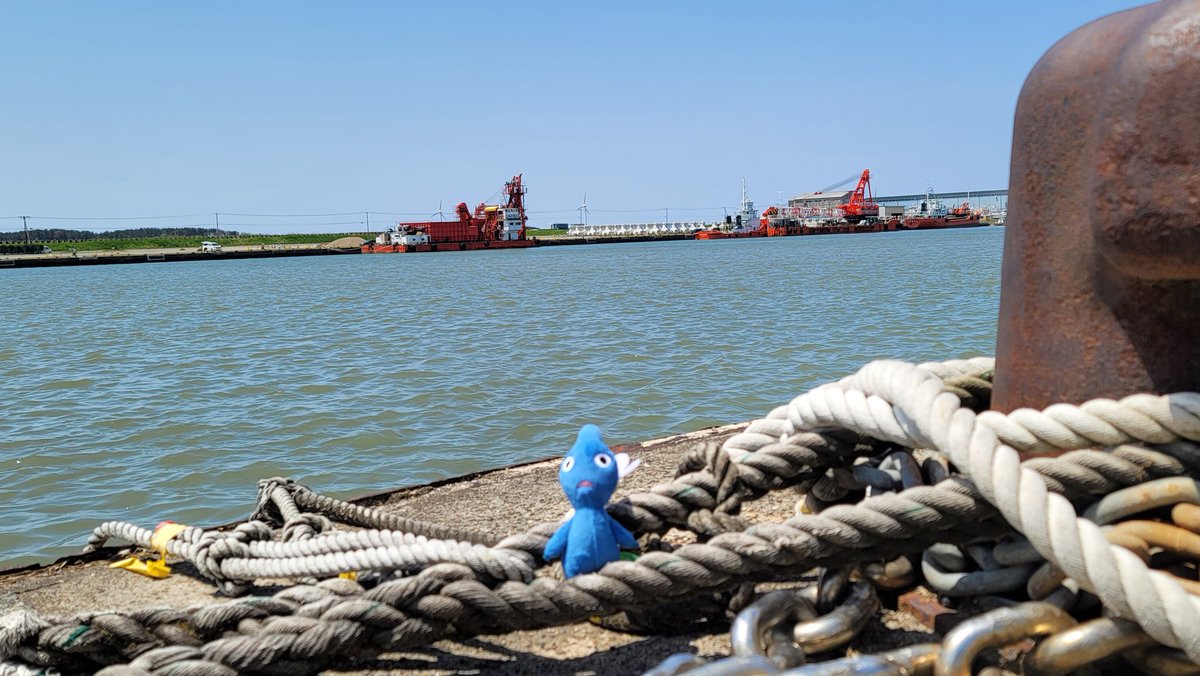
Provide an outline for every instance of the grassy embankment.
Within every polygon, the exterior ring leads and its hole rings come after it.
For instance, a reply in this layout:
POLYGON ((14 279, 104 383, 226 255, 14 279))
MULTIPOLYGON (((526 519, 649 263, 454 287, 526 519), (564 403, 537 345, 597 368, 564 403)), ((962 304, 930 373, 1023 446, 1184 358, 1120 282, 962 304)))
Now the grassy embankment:
MULTIPOLYGON (((59 241, 35 242, 49 247, 55 252, 80 251, 95 251, 172 248, 187 249, 199 249, 201 241, 217 241, 214 236, 198 237, 161 237, 97 239, 77 241, 59 241)), ((267 235, 245 234, 230 237, 224 236, 219 239, 221 246, 252 246, 278 244, 325 243, 347 236, 361 236, 370 239, 361 233, 317 233, 311 234, 267 235)), ((567 229, 527 229, 527 237, 542 237, 566 235, 567 229)))
MULTIPOLYGON (((55 251, 90 251, 169 248, 199 249, 201 241, 216 241, 215 237, 159 237, 98 239, 78 241, 61 241, 41 242, 55 251)), ((250 246, 280 244, 325 243, 347 236, 362 236, 362 233, 340 234, 317 234, 264 235, 246 234, 232 237, 221 237, 219 241, 222 246, 250 246)))

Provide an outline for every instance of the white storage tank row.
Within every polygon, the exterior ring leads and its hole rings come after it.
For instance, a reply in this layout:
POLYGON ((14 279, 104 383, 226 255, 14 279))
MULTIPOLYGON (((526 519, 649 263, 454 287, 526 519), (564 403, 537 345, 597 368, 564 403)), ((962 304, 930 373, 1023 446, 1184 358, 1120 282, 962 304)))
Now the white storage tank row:
POLYGON ((643 236, 690 233, 706 228, 706 224, 702 222, 678 222, 666 223, 653 223, 621 224, 573 224, 568 226, 568 235, 573 236, 597 237, 614 236, 643 236))

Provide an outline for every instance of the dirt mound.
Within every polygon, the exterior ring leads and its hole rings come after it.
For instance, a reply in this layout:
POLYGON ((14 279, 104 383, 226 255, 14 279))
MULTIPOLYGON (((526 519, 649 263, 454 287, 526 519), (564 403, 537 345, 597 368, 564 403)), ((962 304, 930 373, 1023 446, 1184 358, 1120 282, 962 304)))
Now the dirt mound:
POLYGON ((326 244, 325 246, 331 248, 346 248, 344 249, 360 248, 366 241, 363 237, 347 236, 335 240, 326 244))

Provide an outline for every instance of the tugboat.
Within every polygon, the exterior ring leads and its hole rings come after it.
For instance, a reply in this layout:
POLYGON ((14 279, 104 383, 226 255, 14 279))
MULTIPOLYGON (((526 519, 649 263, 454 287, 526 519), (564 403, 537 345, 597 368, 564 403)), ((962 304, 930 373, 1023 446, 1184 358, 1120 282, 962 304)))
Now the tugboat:
POLYGON ((507 198, 504 205, 479 204, 472 213, 465 202, 460 202, 455 209, 457 221, 399 222, 388 231, 381 234, 373 241, 362 245, 361 253, 400 253, 533 247, 536 243, 526 238, 526 212, 523 198, 526 190, 520 174, 505 183, 504 192, 507 198))
POLYGON ((979 213, 971 210, 969 202, 963 202, 960 206, 948 209, 939 200, 932 198, 932 187, 927 187, 926 197, 921 203, 905 214, 902 222, 903 228, 915 230, 975 227, 984 225, 979 213))
POLYGON ((742 183, 742 197, 740 207, 734 216, 726 216, 724 224, 714 224, 711 228, 700 230, 695 233, 695 239, 705 240, 756 237, 762 237, 767 235, 766 226, 760 223, 758 213, 754 206, 754 202, 748 196, 744 177, 742 183))

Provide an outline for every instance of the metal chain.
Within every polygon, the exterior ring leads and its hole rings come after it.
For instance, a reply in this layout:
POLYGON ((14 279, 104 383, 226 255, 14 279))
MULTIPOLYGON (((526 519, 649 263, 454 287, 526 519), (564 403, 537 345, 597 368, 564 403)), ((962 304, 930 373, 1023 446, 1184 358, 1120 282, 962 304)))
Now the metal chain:
MULTIPOLYGON (((1014 534, 964 545, 933 544, 919 556, 862 564, 852 569, 822 569, 816 583, 804 588, 766 591, 733 619, 730 657, 711 661, 688 652, 674 655, 646 673, 655 675, 774 674, 804 675, 875 674, 958 676, 974 673, 1010 673, 1006 668, 1032 676, 1069 673, 1102 662, 1112 671, 1128 671, 1129 667, 1148 673, 1200 674, 1200 669, 1181 651, 1162 647, 1132 621, 1102 616, 1099 601, 1045 560, 1024 537, 1014 534), (949 615, 976 605, 1004 606, 962 620, 935 643, 920 644, 874 655, 845 656, 843 651, 876 614, 881 594, 892 600, 919 585, 932 592, 949 615)), ((1200 555, 1200 482, 1188 477, 1153 478, 1180 471, 1179 460, 1158 451, 1129 445, 1112 448, 1109 454, 1067 454, 1079 463, 1039 463, 1049 470, 1048 481, 1075 498, 1084 514, 1105 528, 1109 541, 1129 549, 1153 567, 1173 575, 1189 592, 1200 594, 1197 565, 1200 555), (1141 483, 1111 493, 1109 477, 1120 476, 1135 467, 1144 470, 1141 483)), ((948 467, 930 458, 920 461, 907 449, 861 457, 854 466, 827 471, 822 477, 830 503, 811 499, 797 506, 800 512, 818 511, 848 501, 941 480, 948 467)))
POLYGON ((843 657, 806 664, 807 656, 846 645, 876 609, 874 605, 851 597, 833 613, 817 617, 809 599, 817 588, 811 587, 801 590, 785 590, 766 593, 736 618, 731 638, 733 656, 711 662, 690 653, 676 653, 646 672, 644 676, 694 676, 778 674, 789 676, 837 676, 854 674, 958 676, 1015 669, 1026 676, 1048 676, 1072 673, 1089 666, 1106 664, 1108 672, 1122 672, 1131 667, 1148 674, 1194 674, 1200 671, 1181 651, 1163 648, 1131 621, 1103 616, 1081 624, 1059 607, 1043 602, 1029 602, 990 611, 961 622, 939 642, 923 643, 872 655, 843 657), (1003 669, 983 659, 988 652, 1016 644, 1020 649, 1003 660, 1003 669), (791 629, 791 644, 780 650, 779 644, 791 629))

